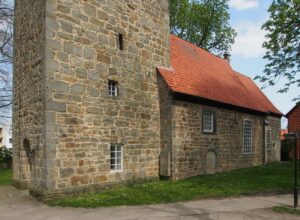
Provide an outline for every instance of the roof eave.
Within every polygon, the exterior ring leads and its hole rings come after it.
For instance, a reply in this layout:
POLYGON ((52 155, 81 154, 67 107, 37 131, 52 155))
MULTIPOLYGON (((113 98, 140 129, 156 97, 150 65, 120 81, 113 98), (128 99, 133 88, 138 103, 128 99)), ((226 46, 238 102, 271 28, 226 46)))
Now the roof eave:
POLYGON ((199 102, 204 103, 211 106, 220 107, 220 106, 225 108, 234 110, 239 111, 244 111, 251 112, 254 114, 265 115, 269 115, 280 118, 284 115, 281 113, 267 112, 254 109, 252 109, 231 104, 209 99, 202 97, 184 93, 176 91, 173 91, 174 97, 174 99, 179 98, 183 99, 183 97, 186 97, 187 99, 182 101, 194 102, 199 103, 199 102))

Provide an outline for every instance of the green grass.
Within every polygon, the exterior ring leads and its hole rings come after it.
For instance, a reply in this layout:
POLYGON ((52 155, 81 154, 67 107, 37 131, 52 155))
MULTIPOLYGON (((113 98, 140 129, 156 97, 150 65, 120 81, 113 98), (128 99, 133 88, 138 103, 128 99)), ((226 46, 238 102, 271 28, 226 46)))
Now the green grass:
POLYGON ((5 170, 0 170, 0 185, 8 185, 12 184, 12 169, 9 169, 5 170))
POLYGON ((284 206, 276 206, 278 207, 274 207, 273 210, 273 211, 281 213, 291 214, 294 215, 299 215, 300 217, 300 211, 299 209, 295 209, 290 207, 284 206))
POLYGON ((223 197, 262 193, 284 193, 291 192, 293 181, 293 165, 289 162, 283 163, 275 163, 264 166, 238 170, 220 174, 193 177, 183 180, 175 182, 163 181, 152 182, 127 186, 103 191, 98 193, 92 193, 50 201, 48 205, 57 206, 84 207, 88 207, 92 208, 102 206, 100 207, 123 205, 134 205, 149 204, 166 203, 198 199, 212 197, 223 197))

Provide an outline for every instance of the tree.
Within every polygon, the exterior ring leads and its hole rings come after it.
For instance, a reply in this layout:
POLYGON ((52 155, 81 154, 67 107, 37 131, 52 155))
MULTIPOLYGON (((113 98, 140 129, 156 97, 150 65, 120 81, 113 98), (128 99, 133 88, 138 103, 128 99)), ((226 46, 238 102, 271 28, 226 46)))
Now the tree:
POLYGON ((196 1, 182 0, 170 0, 170 23, 171 33, 200 47, 217 55, 229 54, 232 45, 236 36, 236 33, 234 29, 230 27, 229 21, 230 17, 229 12, 228 0, 200 0, 196 1))
MULTIPOLYGON (((255 78, 266 84, 265 86, 269 85, 272 86, 276 84, 279 80, 283 80, 286 84, 278 92, 282 93, 287 92, 292 85, 300 88, 300 11, 300 0, 274 0, 268 11, 270 15, 269 20, 261 28, 267 31, 266 40, 262 46, 266 49, 266 53, 264 57, 268 62, 263 73, 255 78)), ((300 99, 300 95, 293 100, 300 99)))
POLYGON ((12 101, 12 79, 11 74, 12 54, 13 48, 12 44, 13 36, 13 22, 14 14, 13 5, 11 0, 0 0, 0 122, 3 123, 3 118, 8 118, 10 117, 12 101))

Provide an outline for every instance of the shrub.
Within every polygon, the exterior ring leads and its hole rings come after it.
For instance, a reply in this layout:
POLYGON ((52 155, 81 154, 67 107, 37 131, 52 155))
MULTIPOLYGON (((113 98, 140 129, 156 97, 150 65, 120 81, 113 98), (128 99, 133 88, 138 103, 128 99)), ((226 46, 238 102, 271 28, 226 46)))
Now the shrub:
POLYGON ((0 163, 6 163, 11 164, 12 162, 12 150, 5 147, 1 148, 0 149, 0 163))
POLYGON ((294 159, 292 158, 294 157, 290 158, 289 157, 290 152, 293 152, 293 141, 288 139, 284 140, 282 140, 281 143, 281 157, 282 161, 286 161, 290 160, 294 159))

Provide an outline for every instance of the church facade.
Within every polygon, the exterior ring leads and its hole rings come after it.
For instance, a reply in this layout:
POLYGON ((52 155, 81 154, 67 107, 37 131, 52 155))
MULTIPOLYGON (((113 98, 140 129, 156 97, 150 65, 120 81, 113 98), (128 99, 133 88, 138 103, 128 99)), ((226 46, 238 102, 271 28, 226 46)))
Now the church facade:
POLYGON ((132 1, 104 0, 40 0, 17 0, 15 4, 14 70, 13 138, 14 176, 15 185, 21 188, 29 188, 32 195, 44 199, 93 190, 98 190, 118 184, 156 179, 162 176, 175 180, 195 175, 205 174, 258 165, 279 159, 280 146, 279 137, 281 114, 254 84, 251 80, 233 71, 227 62, 169 34, 168 0, 132 1), (207 81, 199 76, 213 73, 209 71, 200 72, 208 66, 216 66, 217 70, 225 68, 222 77, 227 80, 223 86, 217 86, 226 98, 219 97, 216 93, 213 78, 207 81), (199 68, 192 70, 184 70, 184 59, 197 63, 199 68), (243 95, 240 103, 231 92, 235 90, 243 95), (213 89, 205 91, 194 91, 204 87, 213 89), (189 77, 197 76, 195 83, 189 77), (201 56, 208 62, 201 63, 201 56))

